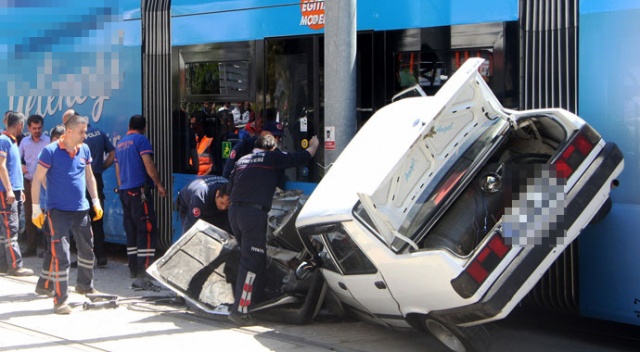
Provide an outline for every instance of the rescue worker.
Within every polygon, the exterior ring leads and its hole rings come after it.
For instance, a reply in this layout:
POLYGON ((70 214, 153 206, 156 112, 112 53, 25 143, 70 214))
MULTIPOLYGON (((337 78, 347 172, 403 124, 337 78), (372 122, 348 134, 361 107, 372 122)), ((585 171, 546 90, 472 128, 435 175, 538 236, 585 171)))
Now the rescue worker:
POLYGON ((153 149, 149 141, 144 135, 146 128, 146 120, 141 114, 130 117, 128 134, 117 143, 115 160, 117 181, 119 188, 119 194, 123 209, 123 225, 126 233, 127 243, 128 264, 131 278, 136 278, 132 285, 133 289, 143 289, 156 290, 155 286, 146 274, 146 270, 151 264, 154 258, 157 241, 157 231, 156 218, 151 191, 155 183, 159 196, 164 197, 166 192, 152 157, 153 149))
POLYGON ((240 250, 240 264, 234 291, 235 300, 228 319, 239 325, 250 325, 255 322, 249 314, 250 304, 255 303, 262 289, 266 264, 266 234, 268 217, 279 176, 280 170, 305 164, 315 155, 319 143, 316 136, 311 138, 308 149, 294 153, 285 153, 276 149, 277 143, 273 135, 269 134, 261 136, 256 140, 255 147, 252 153, 241 158, 237 161, 231 176, 230 187, 230 198, 229 219, 240 250))
MULTIPOLYGON (((103 171, 109 168, 113 163, 115 156, 115 148, 105 133, 96 127, 89 125, 85 142, 90 149, 93 161, 92 168, 96 182, 98 194, 102 207, 104 207, 104 202, 105 198, 104 191, 104 183, 102 175, 103 171), (106 159, 103 155, 107 154, 106 159)), ((105 237, 103 225, 103 218, 91 223, 94 239, 94 252, 96 259, 96 266, 101 267, 105 267, 108 263, 105 247, 105 237)), ((90 217, 96 216, 90 210, 90 217)))
POLYGON ((215 226, 228 232, 231 232, 227 212, 229 205, 229 196, 227 192, 228 179, 218 176, 209 176, 202 178, 198 178, 192 181, 178 192, 177 206, 182 225, 182 232, 183 234, 191 228, 199 218, 215 226))
MULTIPOLYGON (((213 154, 213 138, 206 135, 202 119, 198 119, 197 113, 190 117, 190 126, 195 133, 197 157, 198 159, 196 173, 201 176, 210 174, 214 171, 213 154)), ((193 163, 191 166, 194 167, 193 163)))
POLYGON ((0 228, 0 271, 11 276, 29 276, 33 274, 32 270, 24 267, 21 253, 18 242, 19 220, 19 204, 24 197, 22 193, 24 188, 22 170, 16 136, 22 133, 26 117, 21 113, 11 111, 6 118, 6 129, 0 137, 0 217, 2 221, 0 228))
MULTIPOLYGON (((230 154, 225 164, 222 176, 226 178, 229 178, 237 160, 253 151, 256 139, 259 138, 254 133, 236 144, 230 154)), ((261 135, 270 134, 274 136, 276 140, 276 144, 279 145, 284 131, 282 124, 275 122, 269 122, 263 126, 261 135)), ((284 181, 278 182, 278 187, 283 188, 284 186, 284 181)), ((250 129, 249 131, 254 131, 250 129)))
MULTIPOLYGON (((44 246, 44 250, 42 258, 42 270, 37 282, 35 290, 36 295, 43 295, 49 297, 54 297, 53 280, 51 274, 53 267, 51 248, 51 232, 48 221, 46 221, 46 217, 47 211, 46 207, 47 203, 46 198, 46 190, 43 183, 40 190, 40 198, 39 203, 43 213, 45 214, 45 219, 43 227, 44 239, 45 237, 44 246)), ((62 125, 58 125, 50 130, 50 140, 52 143, 58 141, 65 131, 64 126, 62 125)))
MULTIPOLYGON (((54 313, 59 314, 69 314, 73 310, 67 303, 70 260, 70 230, 75 238, 78 266, 76 292, 81 294, 96 293, 93 284, 93 273, 94 259, 91 223, 88 212, 89 204, 85 196, 87 189, 91 197, 95 215, 94 220, 99 220, 103 214, 96 187, 95 179, 91 167, 91 156, 89 148, 83 141, 86 135, 88 121, 86 117, 74 115, 67 120, 64 134, 58 142, 49 144, 41 152, 32 185, 32 200, 39 200, 41 184, 46 183, 48 219, 51 235, 51 248, 52 258, 50 274, 54 283, 54 313)), ((41 210, 40 204, 32 204, 32 220, 38 228, 43 229, 45 217, 41 210)))

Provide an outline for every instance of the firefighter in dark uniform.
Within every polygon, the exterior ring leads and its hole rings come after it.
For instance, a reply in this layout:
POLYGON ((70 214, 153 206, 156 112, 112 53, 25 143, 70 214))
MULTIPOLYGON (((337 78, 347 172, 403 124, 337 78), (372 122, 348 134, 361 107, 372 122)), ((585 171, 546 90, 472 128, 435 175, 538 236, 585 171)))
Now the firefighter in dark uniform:
MULTIPOLYGON (((235 145, 228 158, 225 164, 222 176, 228 179, 234 167, 237 160, 246 155, 251 153, 255 146, 255 142, 259 136, 251 136, 244 139, 235 145)), ((261 135, 270 134, 275 137, 278 146, 284 133, 284 129, 282 124, 273 121, 264 125, 261 135)), ((284 170, 281 170, 279 179, 277 185, 280 189, 283 189, 285 184, 285 179, 284 170)))
POLYGON ((130 118, 128 134, 117 143, 115 159, 117 183, 119 187, 118 191, 123 208, 123 225, 126 233, 128 262, 131 277, 136 279, 131 286, 135 289, 155 289, 154 285, 146 275, 146 270, 151 264, 154 258, 157 241, 156 217, 151 190, 154 184, 160 196, 164 197, 166 192, 152 157, 153 149, 149 141, 144 135, 146 128, 146 119, 140 115, 135 115, 130 118))
POLYGON ((232 232, 228 220, 229 195, 227 191, 228 180, 219 176, 208 176, 203 178, 198 178, 192 181, 178 192, 178 198, 176 203, 182 224, 182 232, 183 234, 193 226, 198 219, 200 219, 228 232, 232 232))
POLYGON ((234 291, 235 300, 229 316, 230 320, 239 325, 250 325, 255 322, 249 314, 249 309, 261 291, 266 267, 266 234, 268 217, 280 172, 283 169, 305 164, 315 155, 319 143, 317 137, 311 138, 308 149, 294 153, 285 153, 276 149, 276 139, 271 135, 263 135, 256 140, 255 147, 252 153, 241 158, 236 163, 230 182, 230 194, 231 204, 229 210, 229 219, 240 250, 240 265, 234 291))

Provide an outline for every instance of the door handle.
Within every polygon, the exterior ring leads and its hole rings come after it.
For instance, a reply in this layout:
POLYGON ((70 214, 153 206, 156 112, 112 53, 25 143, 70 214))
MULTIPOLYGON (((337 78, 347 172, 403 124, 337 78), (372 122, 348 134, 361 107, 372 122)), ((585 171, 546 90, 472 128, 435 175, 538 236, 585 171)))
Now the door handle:
POLYGON ((373 284, 377 287, 375 288, 381 289, 385 289, 387 288, 386 284, 382 281, 377 281, 373 284))
POLYGON ((348 290, 345 284, 341 282, 338 282, 338 286, 344 290, 348 290))

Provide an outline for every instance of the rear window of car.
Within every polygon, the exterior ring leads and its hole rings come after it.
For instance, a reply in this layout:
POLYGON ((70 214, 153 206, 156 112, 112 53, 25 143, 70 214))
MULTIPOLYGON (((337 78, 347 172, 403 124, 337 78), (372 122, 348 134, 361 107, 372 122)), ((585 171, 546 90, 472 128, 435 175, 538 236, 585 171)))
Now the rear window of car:
MULTIPOLYGON (((408 212, 397 232, 416 242, 420 241, 426 235, 426 231, 433 226, 434 222, 445 210, 452 200, 472 177, 475 169, 490 151, 508 128, 508 122, 499 119, 492 122, 476 139, 471 142, 457 158, 453 157, 440 169, 432 182, 426 186, 408 212)), ((354 208, 354 216, 371 230, 382 240, 375 225, 359 201, 354 208)), ((396 239, 391 245, 391 249, 398 252, 404 249, 408 244, 404 241, 396 239)))

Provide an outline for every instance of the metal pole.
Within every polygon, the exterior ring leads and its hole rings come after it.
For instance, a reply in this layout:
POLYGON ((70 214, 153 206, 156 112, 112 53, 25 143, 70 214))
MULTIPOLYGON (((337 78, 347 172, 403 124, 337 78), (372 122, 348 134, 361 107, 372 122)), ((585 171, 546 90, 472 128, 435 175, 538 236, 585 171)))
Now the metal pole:
POLYGON ((357 18, 356 7, 357 0, 327 0, 325 4, 325 41, 324 45, 325 59, 324 104, 325 102, 324 123, 325 129, 321 139, 324 140, 324 159, 325 167, 330 167, 355 134, 356 130, 356 37, 357 18))

